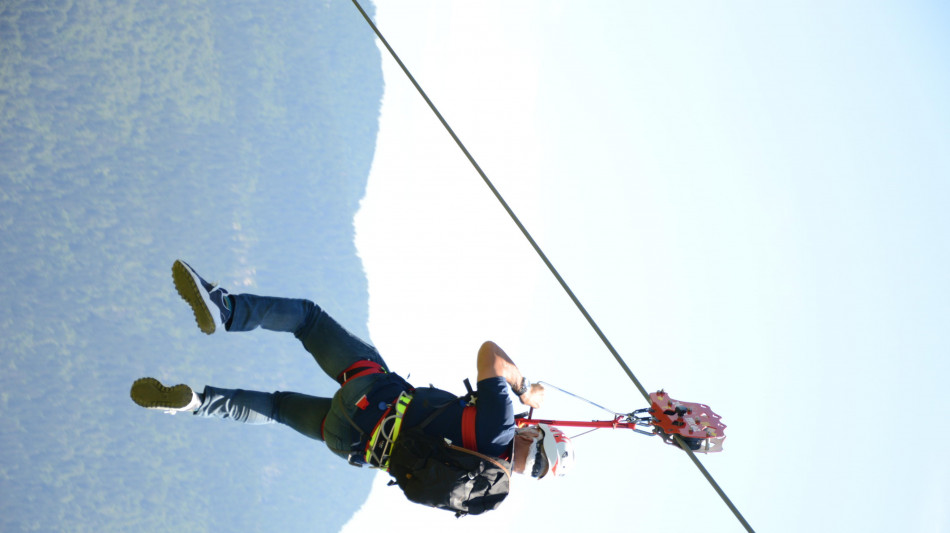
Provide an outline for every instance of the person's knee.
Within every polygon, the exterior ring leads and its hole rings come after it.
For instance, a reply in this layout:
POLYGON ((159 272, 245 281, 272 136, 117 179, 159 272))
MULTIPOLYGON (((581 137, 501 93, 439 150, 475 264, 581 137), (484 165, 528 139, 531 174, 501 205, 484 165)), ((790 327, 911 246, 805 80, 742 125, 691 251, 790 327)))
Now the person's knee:
POLYGON ((304 307, 305 317, 296 331, 294 331, 294 335, 301 340, 305 339, 319 324, 325 313, 321 307, 315 303, 309 300, 301 300, 304 307))

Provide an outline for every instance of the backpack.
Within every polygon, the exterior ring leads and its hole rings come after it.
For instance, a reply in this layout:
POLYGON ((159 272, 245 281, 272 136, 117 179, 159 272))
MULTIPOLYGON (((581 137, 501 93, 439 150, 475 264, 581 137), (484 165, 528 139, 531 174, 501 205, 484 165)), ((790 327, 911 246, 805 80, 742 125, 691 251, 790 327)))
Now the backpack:
POLYGON ((416 426, 402 429, 392 448, 389 460, 389 472, 395 479, 389 482, 399 486, 410 501, 424 505, 456 512, 456 518, 468 514, 476 515, 497 508, 508 495, 511 471, 510 462, 499 458, 495 458, 452 444, 446 439, 425 434, 422 429, 454 401, 438 409, 423 422, 416 426))

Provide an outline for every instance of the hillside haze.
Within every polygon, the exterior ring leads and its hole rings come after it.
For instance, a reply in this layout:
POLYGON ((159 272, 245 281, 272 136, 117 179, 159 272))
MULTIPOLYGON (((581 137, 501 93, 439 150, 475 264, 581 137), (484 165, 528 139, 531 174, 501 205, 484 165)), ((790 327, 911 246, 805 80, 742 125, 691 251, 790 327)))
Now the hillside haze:
POLYGON ((379 54, 371 32, 350 2, 193 1, 148 3, 113 0, 32 2, 11 0, 0 9, 0 227, 3 275, 0 285, 0 404, 7 420, 0 432, 0 531, 336 531, 365 500, 373 473, 347 466, 318 443, 278 426, 260 427, 145 411, 129 400, 129 385, 147 374, 168 382, 331 395, 335 387, 292 336, 263 332, 205 337, 172 286, 170 266, 178 257, 233 291, 313 298, 359 336, 367 337, 367 284, 353 241, 353 218, 364 191, 374 150, 383 85, 379 54))

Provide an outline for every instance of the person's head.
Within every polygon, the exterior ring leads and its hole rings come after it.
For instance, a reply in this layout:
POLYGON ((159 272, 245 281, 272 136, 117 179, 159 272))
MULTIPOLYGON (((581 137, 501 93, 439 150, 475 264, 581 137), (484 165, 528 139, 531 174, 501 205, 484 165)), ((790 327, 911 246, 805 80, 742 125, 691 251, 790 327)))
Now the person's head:
POLYGON ((544 424, 540 424, 536 426, 529 426, 517 429, 514 442, 513 461, 513 471, 539 479, 548 476, 552 478, 562 476, 573 467, 574 459, 574 453, 573 446, 569 438, 558 428, 544 424))

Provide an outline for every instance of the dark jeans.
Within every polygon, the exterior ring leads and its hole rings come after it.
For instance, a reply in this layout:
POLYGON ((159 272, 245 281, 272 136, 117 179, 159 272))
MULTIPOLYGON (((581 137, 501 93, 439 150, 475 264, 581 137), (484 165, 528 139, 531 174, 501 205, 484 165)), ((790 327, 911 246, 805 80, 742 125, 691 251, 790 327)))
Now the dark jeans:
MULTIPOLYGON (((272 393, 205 386, 202 405, 195 411, 196 416, 229 419, 249 424, 270 424, 275 422, 286 425, 308 437, 326 442, 331 451, 345 458, 361 451, 367 426, 374 424, 382 413, 382 403, 358 409, 362 396, 376 397, 382 394, 386 402, 390 401, 391 390, 402 389, 405 382, 395 374, 376 374, 351 380, 331 398, 316 397, 294 392, 276 392, 272 393)), ((371 360, 387 368, 376 349, 350 333, 318 306, 308 300, 267 297, 243 294, 233 295, 234 307, 229 332, 249 331, 259 327, 268 330, 293 333, 324 371, 334 379, 355 362, 362 360, 371 360)))

